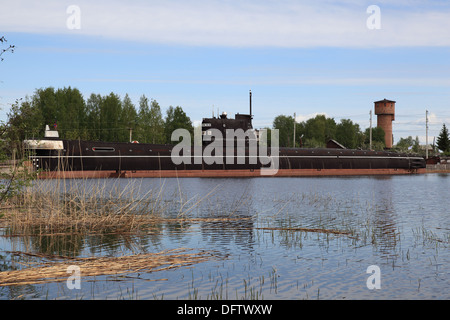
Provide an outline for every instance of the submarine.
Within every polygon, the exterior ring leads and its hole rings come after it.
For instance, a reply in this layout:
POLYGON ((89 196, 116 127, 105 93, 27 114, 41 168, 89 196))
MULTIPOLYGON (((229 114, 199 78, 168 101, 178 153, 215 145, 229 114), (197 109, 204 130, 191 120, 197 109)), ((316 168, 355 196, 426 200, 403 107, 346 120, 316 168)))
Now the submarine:
POLYGON ((193 140, 185 130, 176 137, 184 137, 183 141, 177 144, 156 144, 132 142, 109 142, 60 139, 58 132, 47 127, 43 139, 24 140, 24 147, 29 155, 29 165, 38 172, 38 178, 88 178, 133 177, 255 177, 341 176, 350 175, 383 175, 416 174, 424 173, 426 169, 426 160, 421 156, 387 150, 380 151, 353 149, 348 149, 333 140, 328 148, 296 148, 280 147, 276 145, 277 139, 273 135, 277 130, 271 130, 272 137, 271 144, 267 142, 267 131, 254 129, 252 123, 252 106, 250 90, 250 107, 249 114, 235 114, 235 118, 229 118, 226 113, 208 118, 203 118, 201 128, 196 131, 193 140))

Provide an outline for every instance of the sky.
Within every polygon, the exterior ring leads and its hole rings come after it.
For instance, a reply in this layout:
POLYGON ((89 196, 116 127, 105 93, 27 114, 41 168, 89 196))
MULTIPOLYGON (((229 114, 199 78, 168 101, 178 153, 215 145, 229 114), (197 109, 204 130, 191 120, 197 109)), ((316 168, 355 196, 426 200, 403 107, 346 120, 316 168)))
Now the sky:
MULTIPOLYGON (((427 109, 429 144, 438 136, 444 122, 450 127, 450 2, 446 0, 357 1, 353 0, 334 1, 322 0, 229 0, 93 1, 75 0, 9 1, 1 0, 0 33, 8 42, 1 45, 0 50, 15 45, 15 52, 5 52, 0 63, 0 120, 5 121, 11 105, 18 99, 32 96, 36 89, 50 87, 59 88, 70 87, 79 89, 86 100, 92 93, 104 95, 114 92, 123 98, 127 93, 137 108, 142 95, 157 101, 164 112, 170 106, 181 106, 195 124, 203 118, 225 112, 232 116, 236 113, 249 113, 249 89, 252 93, 253 124, 255 128, 271 127, 275 117, 281 114, 293 116, 300 122, 321 113, 336 120, 350 119, 364 130, 370 126, 370 111, 374 112, 374 102, 385 98, 396 101, 396 115, 393 124, 394 141, 411 136, 425 143, 427 109)), ((376 127, 376 117, 373 113, 372 124, 376 127)))

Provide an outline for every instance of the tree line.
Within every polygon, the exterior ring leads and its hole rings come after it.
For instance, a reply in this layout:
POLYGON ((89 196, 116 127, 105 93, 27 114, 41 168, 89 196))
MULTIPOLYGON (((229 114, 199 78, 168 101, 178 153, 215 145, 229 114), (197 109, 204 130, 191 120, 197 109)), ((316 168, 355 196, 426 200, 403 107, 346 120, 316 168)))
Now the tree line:
MULTIPOLYGON (((280 146, 293 147, 295 142, 295 147, 299 147, 316 148, 325 147, 327 142, 332 139, 338 142, 347 148, 355 149, 357 148, 368 149, 370 145, 370 127, 363 132, 358 124, 349 119, 343 119, 338 123, 332 118, 327 117, 324 115, 318 115, 305 121, 300 122, 296 122, 293 116, 279 115, 273 120, 273 128, 279 129, 279 140, 280 146), (294 134, 294 124, 295 126, 295 137, 294 134)), ((379 127, 372 127, 372 149, 381 150, 385 147, 385 143, 384 138, 385 134, 383 129, 379 127)))
MULTIPOLYGON (((443 155, 448 156, 450 155, 450 136, 447 128, 444 122, 440 132, 437 138, 431 145, 427 146, 431 152, 431 155, 439 153, 439 149, 443 155)), ((419 139, 417 135, 414 140, 411 135, 406 138, 400 138, 394 148, 400 151, 410 151, 414 153, 425 154, 425 148, 421 147, 419 143, 419 139)))
POLYGON ((122 100, 117 94, 112 92, 108 95, 92 94, 85 100, 79 90, 71 87, 59 89, 49 88, 37 89, 31 97, 16 101, 8 114, 8 129, 6 133, 9 141, 14 141, 19 143, 25 139, 36 138, 43 138, 45 126, 49 125, 51 129, 56 129, 62 139, 99 140, 103 141, 127 142, 131 139, 144 143, 153 143, 160 144, 171 143, 171 132, 177 128, 183 128, 193 132, 193 123, 180 106, 168 106, 164 118, 158 101, 141 96, 137 108, 133 103, 127 93, 122 100))
POLYGON ((450 136, 447 128, 445 124, 443 124, 443 126, 438 137, 436 141, 437 148, 438 148, 446 155, 450 155, 450 136))
MULTIPOLYGON (((320 115, 302 122, 296 122, 293 116, 279 115, 273 120, 273 128, 278 129, 279 131, 280 146, 289 147, 300 147, 316 148, 325 147, 327 142, 331 139, 335 140, 347 148, 356 149, 369 149, 370 145, 370 128, 366 128, 363 132, 358 124, 349 119, 343 119, 338 123, 332 118, 320 115), (295 139, 294 136, 294 123, 295 125, 295 139)), ((411 136, 399 139, 397 143, 393 146, 392 150, 402 152, 411 152, 421 154, 425 154, 425 149, 420 147, 418 135, 415 139, 411 136)), ((447 127, 444 123, 435 144, 431 146, 433 152, 441 151, 445 155, 450 155, 450 136, 447 127)), ((380 127, 372 127, 372 150, 383 150, 385 147, 385 131, 380 127)))

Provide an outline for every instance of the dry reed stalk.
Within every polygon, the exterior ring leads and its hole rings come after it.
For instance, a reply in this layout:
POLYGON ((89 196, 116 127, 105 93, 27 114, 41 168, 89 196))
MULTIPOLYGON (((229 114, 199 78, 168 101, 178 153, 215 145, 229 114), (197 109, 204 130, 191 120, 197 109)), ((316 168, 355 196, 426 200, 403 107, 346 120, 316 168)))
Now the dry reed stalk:
POLYGON ((16 199, 15 208, 8 212, 9 221, 16 234, 28 228, 38 228, 45 233, 74 232, 87 232, 112 229, 116 231, 125 230, 133 230, 140 225, 150 216, 157 217, 165 211, 160 196, 161 191, 157 192, 156 199, 153 191, 149 190, 143 194, 139 190, 134 182, 129 183, 125 186, 118 186, 118 181, 99 182, 83 181, 62 186, 53 184, 49 188, 46 181, 37 181, 35 185, 27 189, 16 199))
POLYGON ((343 231, 330 229, 314 228, 291 228, 271 227, 258 227, 254 229, 266 230, 287 231, 292 231, 309 232, 322 233, 335 234, 352 235, 352 233, 347 231, 343 231))
MULTIPOLYGON (((166 224, 186 224, 202 222, 207 222, 211 223, 218 222, 229 222, 250 220, 254 217, 234 217, 212 218, 191 218, 187 217, 183 218, 176 218, 154 217, 146 216, 136 217, 132 216, 129 223, 122 223, 120 228, 116 221, 112 221, 108 227, 102 220, 96 223, 90 219, 89 226, 89 235, 99 234, 106 235, 118 234, 123 235, 127 234, 138 235, 143 233, 146 234, 153 232, 154 229, 159 230, 157 225, 166 224)), ((42 219, 33 218, 33 220, 27 221, 27 218, 21 218, 20 214, 15 216, 15 219, 20 219, 21 227, 12 228, 9 232, 2 235, 2 237, 43 236, 63 236, 82 234, 87 230, 83 228, 82 223, 78 223, 78 229, 70 231, 66 229, 62 228, 62 224, 58 227, 62 230, 58 231, 53 225, 53 229, 48 227, 43 227, 46 221, 42 219), (36 228, 40 228, 37 233, 36 228)), ((66 227, 70 226, 68 222, 66 227)))
MULTIPOLYGON (((38 181, 32 186, 28 188, 16 199, 12 210, 6 213, 11 230, 10 234, 16 235, 25 234, 50 234, 96 233, 100 232, 113 233, 130 232, 135 231, 147 224, 167 221, 162 216, 169 211, 168 207, 174 202, 164 200, 162 196, 164 184, 158 188, 141 193, 139 180, 131 180, 125 185, 121 184, 122 179, 102 181, 85 179, 87 180, 51 181, 38 181)), ((177 222, 190 220, 189 214, 203 201, 212 195, 217 190, 215 188, 198 200, 193 198, 182 202, 181 191, 177 222)))
MULTIPOLYGON (((61 262, 49 262, 37 267, 32 267, 20 270, 4 271, 0 273, 0 286, 39 284, 66 281, 70 274, 67 272, 67 268, 72 265, 78 266, 82 277, 87 277, 109 275, 121 275, 140 272, 152 272, 187 266, 205 261, 217 257, 211 252, 199 251, 201 252, 186 253, 192 249, 181 248, 179 249, 169 250, 156 253, 151 253, 117 257, 100 257, 78 258, 71 258, 61 262)), ((18 251, 14 254, 21 254, 18 251)), ((61 258, 59 255, 55 258, 61 258)), ((37 256, 42 257, 42 255, 37 256)))

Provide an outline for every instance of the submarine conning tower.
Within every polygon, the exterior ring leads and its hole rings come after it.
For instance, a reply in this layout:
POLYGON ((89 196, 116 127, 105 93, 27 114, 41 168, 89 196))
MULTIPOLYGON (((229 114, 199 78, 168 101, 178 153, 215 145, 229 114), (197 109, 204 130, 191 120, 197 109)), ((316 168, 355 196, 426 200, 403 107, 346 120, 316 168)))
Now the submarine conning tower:
POLYGON ((392 123, 395 119, 395 103, 397 102, 390 100, 385 99, 374 102, 375 108, 375 115, 377 115, 377 127, 383 128, 385 135, 385 144, 386 148, 392 148, 393 144, 393 138, 392 123))
MULTIPOLYGON (((251 91, 249 92, 250 98, 250 114, 242 114, 236 113, 234 119, 228 117, 227 113, 224 112, 216 117, 208 118, 203 118, 202 123, 202 135, 211 135, 210 129, 216 129, 220 131, 223 137, 226 137, 226 129, 232 129, 234 130, 241 129, 245 132, 253 129, 252 122, 252 108, 251 91)), ((204 140, 203 144, 207 144, 204 140)))

